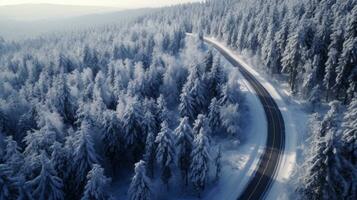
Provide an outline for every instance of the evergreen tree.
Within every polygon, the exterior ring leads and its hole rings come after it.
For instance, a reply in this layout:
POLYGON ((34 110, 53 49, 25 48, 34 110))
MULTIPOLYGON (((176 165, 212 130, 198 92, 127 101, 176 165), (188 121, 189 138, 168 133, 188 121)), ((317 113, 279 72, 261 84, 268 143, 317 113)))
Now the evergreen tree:
POLYGON ((93 164, 99 163, 98 162, 98 157, 95 151, 93 142, 91 134, 91 127, 87 120, 83 120, 80 128, 77 132, 78 137, 75 142, 74 145, 75 148, 73 154, 73 165, 72 169, 74 170, 75 177, 74 177, 76 185, 77 190, 76 191, 79 195, 83 190, 86 179, 86 176, 88 172, 92 169, 93 164))
POLYGON ((219 103, 216 98, 213 98, 210 103, 208 117, 209 125, 213 131, 214 131, 220 128, 221 123, 220 120, 220 107, 219 103))
POLYGON ((312 106, 312 111, 314 111, 317 104, 318 105, 321 101, 321 90, 319 85, 318 85, 314 87, 310 94, 310 98, 309 96, 308 100, 311 104, 312 106))
POLYGON ((341 108, 340 102, 336 101, 334 101, 329 103, 330 108, 329 110, 324 117, 321 123, 320 130, 319 129, 321 136, 325 136, 326 132, 331 129, 335 127, 336 128, 338 127, 340 115, 340 106, 341 108))
POLYGON ((26 184, 28 184, 33 188, 32 193, 32 194, 35 199, 42 200, 59 200, 64 199, 64 195, 62 190, 63 186, 63 182, 62 181, 57 175, 50 161, 45 154, 45 152, 42 152, 41 157, 41 171, 39 175, 33 179, 27 182, 26 184))
POLYGON ((158 114, 157 112, 158 120, 159 124, 160 124, 165 121, 169 121, 170 120, 169 117, 169 111, 168 111, 166 102, 164 97, 161 93, 159 97, 157 100, 157 110, 158 114))
POLYGON ((8 120, 9 120, 7 115, 0 109, 0 132, 2 132, 6 133, 10 131, 9 123, 8 120))
POLYGON ((158 163, 162 170, 161 178, 164 184, 168 185, 169 181, 172 175, 172 167, 174 163, 175 155, 175 150, 174 143, 173 134, 169 127, 168 128, 168 124, 165 120, 161 125, 161 130, 158 134, 155 141, 157 144, 156 158, 158 163))
POLYGON ((282 68, 282 57, 286 47, 289 33, 289 17, 285 16, 282 20, 283 20, 281 26, 280 30, 278 30, 276 34, 274 39, 276 42, 277 47, 276 51, 277 50, 276 54, 278 63, 276 67, 276 73, 280 73, 282 68))
POLYGON ((31 193, 32 193, 31 185, 27 184, 26 185, 26 181, 24 177, 19 177, 17 185, 20 187, 18 187, 19 195, 17 196, 17 200, 34 200, 34 199, 31 193))
POLYGON ((156 151, 155 136, 153 132, 151 131, 149 131, 147 135, 145 148, 144 159, 147 164, 146 164, 148 176, 151 178, 155 177, 154 176, 154 170, 156 155, 156 151))
POLYGON ((68 178, 70 170, 69 167, 70 162, 69 158, 70 156, 70 152, 66 151, 68 150, 64 148, 61 143, 55 142, 52 146, 51 162, 55 171, 57 172, 58 177, 62 179, 65 183, 66 178, 68 178))
POLYGON ((347 111, 345 111, 344 118, 342 125, 344 130, 341 137, 341 148, 340 150, 345 162, 343 163, 342 168, 342 174, 347 181, 346 192, 344 198, 347 199, 355 199, 357 196, 357 172, 356 168, 357 164, 357 131, 356 127, 357 121, 357 100, 353 100, 349 105, 347 111))
POLYGON ((104 114, 107 109, 107 108, 102 98, 100 97, 96 98, 94 98, 90 105, 88 107, 90 116, 93 123, 93 125, 98 126, 96 127, 101 127, 104 116, 105 118, 104 114))
POLYGON ((63 117, 65 121, 70 123, 74 123, 75 108, 74 101, 70 93, 70 89, 67 84, 66 82, 66 78, 64 72, 61 72, 53 81, 53 86, 50 90, 48 94, 48 100, 50 104, 50 106, 53 106, 59 114, 63 117))
POLYGON ((103 129, 102 140, 105 146, 105 152, 106 156, 110 159, 112 163, 116 160, 117 160, 119 155, 120 155, 121 149, 121 134, 119 130, 120 130, 120 123, 116 116, 114 112, 108 110, 104 113, 104 117, 102 120, 102 127, 103 129))
POLYGON ((199 115, 198 115, 196 120, 195 121, 193 125, 193 133, 194 135, 198 135, 202 127, 204 127, 207 132, 208 130, 207 134, 210 134, 211 132, 211 130, 209 126, 207 117, 205 115, 201 114, 199 115))
POLYGON ((155 138, 155 134, 157 130, 156 125, 156 120, 153 114, 149 110, 145 112, 145 113, 143 121, 144 128, 144 132, 146 137, 145 146, 145 150, 144 155, 143 157, 146 163, 148 176, 153 179, 154 173, 154 169, 155 159, 156 153, 155 155, 156 149, 155 138))
POLYGON ((303 198, 314 199, 343 199, 344 194, 346 189, 346 182, 340 173, 341 164, 341 160, 339 155, 336 151, 336 139, 335 132, 337 128, 333 127, 325 133, 325 136, 320 135, 314 138, 318 139, 314 141, 316 146, 313 152, 312 157, 308 159, 307 174, 303 178, 303 184, 301 189, 300 187, 301 194, 303 198))
POLYGON ((226 79, 225 74, 223 70, 221 65, 221 61, 220 57, 218 57, 213 61, 213 65, 208 75, 209 76, 210 84, 209 83, 210 89, 210 96, 213 97, 219 96, 221 91, 221 87, 225 80, 226 79))
POLYGON ((189 123, 188 117, 181 118, 180 123, 180 124, 175 130, 175 134, 177 139, 176 144, 178 151, 177 153, 178 161, 182 176, 186 186, 188 185, 188 175, 191 159, 190 157, 192 149, 193 141, 193 136, 192 129, 189 123))
POLYGON ((144 136, 147 136, 149 132, 155 132, 156 134, 157 130, 157 127, 156 122, 157 124, 155 117, 152 113, 152 112, 148 110, 149 111, 146 111, 142 120, 144 136))
POLYGON ((264 61, 265 66, 266 66, 271 73, 278 73, 279 67, 279 51, 277 42, 274 39, 269 46, 265 48, 268 48, 264 51, 266 51, 266 53, 264 61))
POLYGON ((3 159, 5 164, 12 169, 13 172, 20 173, 24 163, 24 157, 22 153, 20 151, 20 147, 18 147, 17 142, 13 140, 12 136, 8 136, 5 140, 6 145, 4 158, 3 159))
POLYGON ((240 51, 246 48, 247 46, 247 41, 246 41, 248 29, 248 23, 251 13, 248 13, 247 15, 243 17, 241 25, 239 30, 238 39, 236 45, 240 51))
POLYGON ((209 176, 209 165, 210 161, 209 148, 209 141, 206 135, 207 133, 204 132, 204 129, 201 129, 199 134, 195 136, 193 148, 191 155, 192 160, 190 168, 190 179, 198 193, 199 197, 200 197, 202 191, 204 190, 208 180, 209 176))
POLYGON ((355 5, 348 18, 347 25, 347 29, 345 35, 346 39, 343 44, 343 48, 341 56, 339 60, 339 65, 337 69, 336 83, 334 87, 335 87, 337 91, 336 95, 339 95, 342 91, 344 95, 344 100, 347 101, 347 92, 349 84, 349 81, 354 82, 357 80, 351 80, 350 74, 357 65, 357 30, 356 32, 357 26, 357 6, 355 5))
POLYGON ((296 86, 296 79, 298 72, 297 66, 298 68, 301 57, 300 47, 301 49, 300 41, 300 37, 299 32, 295 32, 297 33, 291 33, 291 35, 289 36, 287 45, 283 55, 282 62, 282 72, 290 74, 289 75, 289 82, 291 90, 291 91, 295 93, 297 89, 296 86))
POLYGON ((90 111, 90 105, 86 104, 87 103, 82 100, 84 99, 80 99, 78 103, 78 109, 76 111, 76 120, 75 124, 78 126, 80 126, 81 121, 85 120, 89 122, 93 122, 94 124, 94 121, 89 111, 90 111))
POLYGON ((207 97, 208 93, 207 88, 210 85, 206 85, 206 81, 207 75, 203 74, 201 65, 195 65, 190 68, 190 72, 186 82, 183 88, 182 93, 180 97, 181 102, 180 107, 180 112, 182 117, 187 116, 192 120, 200 113, 206 111, 207 107, 207 97))
POLYGON ((345 113, 343 126, 344 130, 342 134, 342 150, 343 154, 349 162, 350 161, 355 167, 357 164, 357 101, 355 98, 349 105, 347 110, 345 113))
POLYGON ((96 164, 94 164, 92 168, 88 173, 87 178, 87 184, 86 184, 83 196, 80 200, 106 200, 110 199, 110 198, 107 191, 109 184, 111 180, 104 175, 104 170, 100 165, 96 164))
POLYGON ((326 9, 321 11, 316 14, 315 18, 319 18, 320 21, 318 26, 316 28, 315 26, 316 30, 314 33, 314 37, 312 47, 312 52, 317 59, 314 62, 314 68, 316 68, 316 82, 320 83, 324 78, 324 74, 326 69, 326 65, 325 65, 328 58, 328 49, 331 39, 332 28, 333 20, 332 15, 332 11, 327 8, 326 9))
MULTIPOLYGON (((222 85, 221 91, 221 95, 219 101, 220 105, 228 104, 230 103, 232 104, 240 102, 241 99, 239 95, 240 95, 239 89, 239 85, 236 83, 232 83, 232 85, 229 84, 231 83, 227 83, 227 84, 222 85)), ((230 82, 235 81, 237 80, 231 80, 230 82)))
POLYGON ((343 168, 345 168, 346 164, 345 159, 341 156, 340 147, 338 142, 337 131, 339 127, 339 102, 332 102, 330 105, 330 109, 318 127, 313 132, 310 150, 307 160, 304 165, 305 166, 302 178, 302 184, 299 190, 302 198, 321 199, 344 199, 348 190, 348 180, 344 176, 343 168))
POLYGON ((21 116, 17 125, 18 128, 17 129, 16 138, 14 138, 18 141, 23 141, 23 140, 26 135, 27 131, 38 129, 36 121, 38 118, 37 116, 38 114, 36 110, 35 106, 31 106, 31 107, 28 112, 27 112, 21 116))
POLYGON ((340 18, 336 18, 334 23, 333 26, 333 31, 331 35, 331 42, 328 48, 328 58, 326 62, 325 75, 323 82, 324 86, 326 89, 326 99, 328 102, 331 91, 331 90, 335 84, 336 76, 336 69, 338 66, 338 60, 340 56, 342 50, 343 38, 343 24, 341 19, 340 18))
POLYGON ((132 146, 139 141, 140 141, 140 137, 142 133, 142 123, 141 125, 142 119, 142 114, 140 109, 138 100, 135 99, 132 103, 128 105, 123 116, 122 122, 123 122, 124 137, 124 141, 128 147, 136 148, 132 146))
POLYGON ((189 85, 187 84, 185 84, 183 88, 182 92, 180 96, 180 102, 179 109, 181 117, 187 116, 188 118, 189 116, 190 121, 193 121, 195 118, 195 114, 196 114, 193 106, 194 102, 192 101, 194 101, 193 97, 190 92, 189 85))
POLYGON ((29 177, 32 177, 38 173, 38 172, 41 168, 40 163, 40 159, 39 154, 40 156, 42 147, 41 149, 40 141, 42 136, 38 134, 30 132, 28 132, 26 137, 25 138, 26 147, 24 153, 25 159, 24 168, 23 166, 24 172, 24 174, 29 177))
POLYGON ((211 50, 208 50, 204 58, 204 62, 205 66, 204 65, 205 71, 206 72, 210 72, 212 70, 214 59, 213 54, 211 50))
POLYGON ((196 113, 198 113, 205 112, 207 109, 207 94, 206 90, 207 86, 204 81, 200 78, 196 78, 193 83, 193 85, 190 91, 193 97, 193 103, 192 107, 193 107, 196 113))
POLYGON ((152 199, 152 197, 149 179, 146 176, 146 163, 143 161, 139 161, 139 162, 135 164, 135 174, 131 182, 128 193, 129 195, 129 199, 132 200, 148 200, 152 199))
POLYGON ((0 200, 14 200, 18 197, 17 196, 19 190, 18 185, 19 180, 17 177, 13 176, 14 172, 12 171, 11 167, 6 164, 0 164, 0 200))
POLYGON ((234 136, 239 135, 239 134, 241 130, 240 125, 240 121, 241 115, 239 111, 239 105, 237 104, 229 104, 229 105, 221 107, 220 114, 220 119, 223 127, 229 135, 234 136))
POLYGON ((28 132, 28 133, 24 139, 26 146, 24 153, 26 155, 32 154, 36 154, 39 155, 41 150, 44 150, 49 156, 51 153, 51 147, 56 141, 60 142, 64 141, 64 134, 65 134, 63 130, 59 130, 58 128, 54 126, 54 120, 53 120, 48 116, 57 117, 56 121, 57 125, 62 123, 60 117, 56 114, 58 113, 50 113, 44 112, 43 115, 46 116, 42 119, 40 119, 38 123, 40 128, 39 130, 33 130, 33 132, 28 132))

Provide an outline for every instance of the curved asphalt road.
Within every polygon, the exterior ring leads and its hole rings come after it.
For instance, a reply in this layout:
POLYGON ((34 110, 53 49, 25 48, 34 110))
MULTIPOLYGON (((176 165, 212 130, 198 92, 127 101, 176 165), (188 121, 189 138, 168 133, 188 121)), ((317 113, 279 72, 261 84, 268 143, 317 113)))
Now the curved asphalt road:
POLYGON ((223 49, 209 40, 204 39, 206 43, 208 43, 220 52, 233 66, 238 67, 244 77, 255 90, 259 99, 263 106, 268 124, 268 132, 267 141, 264 153, 261 156, 258 164, 253 176, 243 192, 237 199, 240 200, 253 200, 264 199, 270 187, 275 179, 275 173, 279 165, 280 158, 284 151, 285 141, 285 127, 283 118, 278 106, 274 100, 261 83, 236 60, 223 49))

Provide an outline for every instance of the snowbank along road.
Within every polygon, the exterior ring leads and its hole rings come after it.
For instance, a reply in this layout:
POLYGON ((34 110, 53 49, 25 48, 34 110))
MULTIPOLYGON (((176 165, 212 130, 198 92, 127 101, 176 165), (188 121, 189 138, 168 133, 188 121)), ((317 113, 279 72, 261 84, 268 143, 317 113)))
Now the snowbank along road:
POLYGON ((238 67, 243 76, 254 89, 264 109, 268 125, 266 146, 264 152, 261 156, 259 162, 251 179, 241 195, 236 199, 243 200, 252 200, 263 199, 265 198, 271 186, 275 179, 275 172, 279 166, 279 162, 284 151, 285 141, 285 129, 284 120, 277 104, 272 97, 260 82, 236 60, 227 52, 222 48, 208 39, 204 38, 205 42, 209 44, 221 53, 233 66, 238 67))

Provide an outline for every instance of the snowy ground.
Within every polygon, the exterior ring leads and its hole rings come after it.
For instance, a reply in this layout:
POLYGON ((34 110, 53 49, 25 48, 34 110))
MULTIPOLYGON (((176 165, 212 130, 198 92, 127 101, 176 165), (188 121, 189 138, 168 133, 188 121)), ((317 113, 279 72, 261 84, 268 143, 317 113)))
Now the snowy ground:
MULTIPOLYGON (((240 54, 226 47, 223 42, 220 42, 213 38, 206 38, 223 48, 228 52, 259 80, 268 91, 277 103, 283 115, 286 128, 286 137, 285 152, 280 164, 274 184, 272 186, 271 190, 267 196, 267 199, 287 199, 293 190, 290 179, 296 165, 296 161, 300 155, 299 145, 301 145, 304 140, 303 136, 306 131, 308 117, 308 113, 304 111, 304 106, 301 102, 294 100, 289 91, 287 85, 276 79, 272 79, 271 76, 264 72, 262 65, 254 58, 240 54)), ((236 192, 237 188, 233 188, 230 192, 226 191, 225 193, 229 193, 236 192)), ((254 163, 252 163, 250 168, 254 167, 254 163)), ((245 145, 253 145, 248 143, 245 145)), ((257 157, 260 155, 252 155, 257 157)), ((247 176, 252 175, 248 173, 247 176)), ((243 188, 239 188, 241 191, 243 188)))

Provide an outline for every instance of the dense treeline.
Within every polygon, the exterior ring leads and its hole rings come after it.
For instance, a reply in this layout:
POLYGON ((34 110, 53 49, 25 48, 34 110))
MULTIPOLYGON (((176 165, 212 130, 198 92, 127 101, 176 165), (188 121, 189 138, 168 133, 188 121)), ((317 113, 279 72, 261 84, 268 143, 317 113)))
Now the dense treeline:
POLYGON ((169 23, 181 24, 187 32, 194 32, 215 37, 223 41, 230 47, 239 51, 246 51, 262 60, 267 73, 285 76, 293 94, 305 100, 311 104, 314 110, 317 104, 331 102, 331 110, 321 119, 314 121, 309 144, 305 150, 307 155, 303 169, 299 175, 300 183, 297 190, 302 199, 356 199, 357 193, 356 181, 357 173, 357 127, 356 105, 357 91, 357 0, 339 0, 292 0, 288 1, 274 0, 209 0, 204 3, 169 8, 164 10, 160 13, 152 14, 151 18, 169 23))
POLYGON ((254 55, 258 55, 269 73, 288 75, 288 80, 292 92, 300 95, 306 100, 326 99, 326 101, 335 100, 342 100, 345 104, 355 98, 357 77, 356 63, 357 51, 357 2, 353 0, 340 1, 336 0, 307 1, 293 0, 288 1, 272 0, 255 1, 247 0, 210 0, 205 3, 188 5, 164 9, 160 14, 152 14, 152 18, 170 23, 180 24, 189 32, 199 32, 219 38, 225 42, 231 47, 240 51, 248 50, 254 55), (319 98, 313 97, 317 95, 319 98))
POLYGON ((303 166, 299 171, 300 184, 297 189, 302 199, 353 199, 357 198, 357 161, 356 163, 357 153, 357 101, 355 98, 347 108, 349 110, 346 112, 340 102, 334 101, 330 103, 330 110, 322 117, 317 114, 313 115, 310 121, 310 137, 307 143, 305 152, 306 156, 303 166))
POLYGON ((185 32, 194 32, 217 37, 239 51, 248 51, 262 60, 268 72, 286 77, 293 93, 314 104, 318 104, 322 101, 331 102, 331 109, 324 117, 315 119, 312 129, 310 146, 298 190, 302 199, 356 199, 357 165, 356 95, 357 85, 357 8, 355 0, 288 1, 268 0, 259 1, 243 0, 212 0, 202 3, 170 7, 139 18, 133 23, 90 29, 86 31, 44 36, 19 42, 10 42, 0 39, 0 137, 6 138, 0 145, 0 199, 110 199, 107 190, 111 181, 121 170, 136 167, 128 192, 129 199, 149 199, 155 196, 152 185, 158 177, 168 189, 175 173, 180 173, 182 184, 187 188, 194 188, 199 196, 209 183, 219 177, 221 152, 215 146, 213 137, 220 135, 241 137, 240 121, 244 99, 239 90, 237 71, 224 68, 214 52, 207 50, 199 38, 187 38, 185 32))
POLYGON ((207 49, 199 38, 187 38, 183 27, 152 20, 141 20, 123 26, 111 26, 103 28, 94 28, 86 31, 44 36, 24 41, 11 43, 1 40, 0 75, 0 136, 6 139, 0 143, 0 199, 110 199, 108 191, 111 180, 123 170, 132 169, 135 163, 135 172, 129 190, 128 199, 149 199, 155 196, 152 183, 158 177, 168 189, 174 173, 180 172, 185 189, 193 189, 200 195, 207 185, 219 177, 221 156, 212 138, 220 135, 240 137, 240 113, 244 99, 239 90, 237 79, 237 70, 225 68, 216 54, 207 49))

